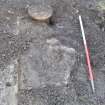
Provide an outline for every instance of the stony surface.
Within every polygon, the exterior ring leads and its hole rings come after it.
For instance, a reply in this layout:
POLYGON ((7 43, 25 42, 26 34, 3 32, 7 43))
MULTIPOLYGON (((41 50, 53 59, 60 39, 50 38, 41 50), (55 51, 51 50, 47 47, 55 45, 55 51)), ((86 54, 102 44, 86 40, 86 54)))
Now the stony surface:
POLYGON ((96 5, 98 0, 24 0, 1 0, 0 3, 0 105, 61 105, 105 105, 105 87, 104 83, 105 79, 105 48, 104 50, 105 42, 105 20, 104 11, 99 11, 96 5), (87 68, 85 60, 85 54, 81 35, 80 34, 80 28, 78 18, 78 12, 82 15, 87 40, 90 50, 92 67, 93 67, 95 79, 95 86, 96 92, 92 95, 91 87, 88 79, 86 70, 87 68), (32 20, 29 16, 27 10, 30 5, 34 5, 38 3, 44 3, 51 6, 54 12, 51 20, 51 24, 47 24, 42 22, 32 20))

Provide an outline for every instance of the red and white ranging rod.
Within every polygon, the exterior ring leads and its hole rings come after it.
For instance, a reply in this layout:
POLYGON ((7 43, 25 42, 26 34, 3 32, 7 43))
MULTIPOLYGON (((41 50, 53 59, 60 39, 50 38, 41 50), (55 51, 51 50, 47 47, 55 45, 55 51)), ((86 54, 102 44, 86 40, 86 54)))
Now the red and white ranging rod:
POLYGON ((82 34, 83 41, 85 49, 86 57, 87 64, 88 68, 89 76, 89 80, 90 80, 93 92, 95 92, 94 82, 93 73, 90 61, 90 56, 87 44, 84 30, 83 23, 81 15, 79 15, 79 20, 82 34))

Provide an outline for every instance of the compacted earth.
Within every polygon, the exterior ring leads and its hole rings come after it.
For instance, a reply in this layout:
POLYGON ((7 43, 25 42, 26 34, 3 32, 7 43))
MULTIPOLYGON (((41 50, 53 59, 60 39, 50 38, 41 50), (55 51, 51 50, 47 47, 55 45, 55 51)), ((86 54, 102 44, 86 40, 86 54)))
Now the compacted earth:
POLYGON ((105 1, 99 0, 0 0, 0 105, 105 105, 105 11, 104 13, 105 7, 105 1), (94 73, 95 93, 93 93, 91 87, 90 82, 88 78, 87 66, 85 56, 85 54, 78 16, 81 15, 83 19, 84 29, 85 29, 86 37, 90 53, 91 62, 94 73), (28 14, 28 10, 29 6, 38 4, 42 4, 49 5, 52 7, 53 12, 52 16, 49 20, 49 22, 40 21, 32 19, 28 14))

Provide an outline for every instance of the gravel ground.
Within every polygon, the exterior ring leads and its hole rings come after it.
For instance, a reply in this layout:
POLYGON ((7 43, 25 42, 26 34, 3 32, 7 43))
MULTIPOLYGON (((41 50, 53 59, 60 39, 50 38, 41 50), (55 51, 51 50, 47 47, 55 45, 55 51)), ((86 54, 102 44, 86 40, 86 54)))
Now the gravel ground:
POLYGON ((105 105, 105 48, 104 50, 105 42, 105 15, 104 11, 98 10, 97 5, 98 0, 24 0, 0 0, 0 105, 105 105), (85 29, 87 42, 90 49, 91 58, 91 62, 94 72, 95 80, 95 92, 93 95, 91 88, 90 83, 88 79, 87 72, 87 66, 85 60, 85 54, 78 18, 78 14, 82 14, 84 26, 85 29), (54 13, 49 23, 43 22, 39 22, 34 20, 28 15, 27 8, 31 5, 37 3, 45 3, 49 5, 53 8, 54 13))

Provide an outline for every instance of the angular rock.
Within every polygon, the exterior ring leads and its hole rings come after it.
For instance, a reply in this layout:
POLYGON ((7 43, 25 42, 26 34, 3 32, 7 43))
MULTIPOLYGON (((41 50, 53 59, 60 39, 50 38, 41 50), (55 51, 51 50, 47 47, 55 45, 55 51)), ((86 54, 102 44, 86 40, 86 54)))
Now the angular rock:
POLYGON ((24 56, 22 56, 21 61, 21 89, 29 89, 41 87, 48 85, 53 85, 57 86, 61 85, 69 83, 68 82, 69 76, 76 59, 75 56, 75 50, 72 48, 66 48, 68 47, 61 45, 63 44, 57 45, 53 45, 53 46, 47 43, 42 46, 44 47, 33 46, 31 47, 29 53, 24 56))

